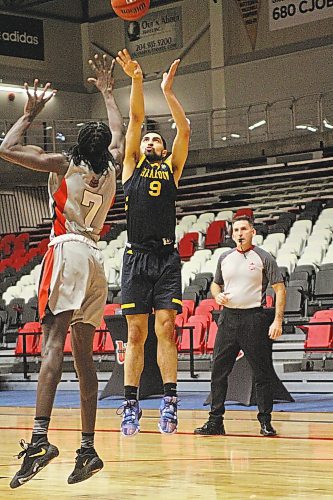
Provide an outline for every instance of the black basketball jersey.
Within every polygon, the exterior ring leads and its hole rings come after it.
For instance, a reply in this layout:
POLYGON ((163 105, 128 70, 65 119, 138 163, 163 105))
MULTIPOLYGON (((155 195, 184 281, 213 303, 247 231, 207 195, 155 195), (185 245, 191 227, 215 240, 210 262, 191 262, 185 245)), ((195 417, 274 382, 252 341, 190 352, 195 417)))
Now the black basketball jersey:
POLYGON ((174 179, 170 156, 161 163, 150 163, 147 159, 145 155, 142 155, 132 175, 123 185, 125 196, 125 207, 127 219, 127 225, 128 241, 132 243, 143 244, 149 244, 149 242, 162 242, 165 244, 168 240, 175 241, 176 212, 175 203, 177 195, 177 188, 174 179))

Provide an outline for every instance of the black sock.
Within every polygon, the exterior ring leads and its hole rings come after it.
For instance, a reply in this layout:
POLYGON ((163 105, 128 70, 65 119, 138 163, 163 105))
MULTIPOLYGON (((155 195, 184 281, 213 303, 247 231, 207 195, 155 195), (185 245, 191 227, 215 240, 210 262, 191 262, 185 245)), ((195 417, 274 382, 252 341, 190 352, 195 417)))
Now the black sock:
POLYGON ((39 417, 36 416, 34 420, 34 424, 31 441, 32 444, 38 444, 39 442, 43 442, 48 441, 47 436, 50 419, 49 417, 42 417, 44 416, 39 417))
POLYGON ((164 386, 164 396, 175 397, 177 397, 177 383, 165 383, 164 386))
POLYGON ((133 386, 129 386, 125 385, 124 388, 124 396, 126 400, 137 400, 138 398, 137 394, 138 392, 138 387, 133 386))
POLYGON ((81 437, 81 450, 89 448, 94 448, 94 441, 95 433, 86 433, 82 432, 81 437))

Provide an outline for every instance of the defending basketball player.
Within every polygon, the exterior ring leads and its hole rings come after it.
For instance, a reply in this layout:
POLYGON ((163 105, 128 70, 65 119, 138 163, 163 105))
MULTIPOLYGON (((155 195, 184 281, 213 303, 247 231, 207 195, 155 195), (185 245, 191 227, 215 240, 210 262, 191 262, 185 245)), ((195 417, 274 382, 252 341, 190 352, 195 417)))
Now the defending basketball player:
POLYGON ((172 147, 172 153, 169 154, 163 137, 157 132, 146 133, 141 140, 141 129, 144 117, 143 73, 137 61, 132 60, 127 50, 118 53, 117 61, 132 80, 129 115, 130 119, 126 136, 126 145, 122 181, 125 193, 126 205, 128 241, 124 254, 122 273, 122 310, 126 317, 128 325, 128 339, 124 366, 125 376, 125 398, 121 428, 123 434, 130 437, 140 430, 139 420, 142 414, 138 402, 138 389, 144 361, 144 345, 148 332, 148 314, 155 310, 155 330, 158 340, 157 359, 164 385, 164 395, 160 408, 159 428, 161 433, 171 434, 177 431, 177 350, 174 337, 175 316, 182 308, 181 273, 181 262, 175 243, 176 212, 175 205, 178 185, 188 153, 190 126, 183 109, 172 89, 179 60, 173 62, 168 72, 164 73, 161 88, 175 123, 177 132, 172 147))
POLYGON ((68 155, 46 153, 40 147, 22 144, 25 133, 56 91, 46 98, 46 91, 51 88, 48 82, 40 96, 37 92, 38 80, 34 81, 34 92, 30 94, 27 83, 25 86, 28 99, 22 116, 8 132, 0 148, 0 156, 10 162, 34 170, 49 172, 49 189, 53 223, 49 247, 43 261, 39 289, 39 314, 43 330, 42 361, 38 380, 36 410, 31 443, 20 442, 22 450, 17 457, 24 457, 22 466, 10 483, 11 488, 17 488, 31 479, 54 458, 59 454, 58 448, 49 443, 47 434, 56 390, 62 374, 63 350, 68 329, 71 327, 71 339, 75 365, 80 385, 82 432, 81 446, 77 453, 75 467, 68 479, 68 484, 76 483, 89 478, 103 467, 103 463, 95 451, 94 440, 98 383, 92 355, 92 346, 96 327, 100 325, 107 294, 107 284, 101 255, 96 245, 107 214, 114 201, 116 189, 116 171, 121 168, 124 150, 123 121, 113 96, 113 76, 114 60, 110 65, 105 56, 101 59, 96 55, 94 61, 89 63, 96 76, 88 80, 96 86, 103 96, 108 115, 109 127, 101 122, 91 122, 81 127, 77 143, 68 155))

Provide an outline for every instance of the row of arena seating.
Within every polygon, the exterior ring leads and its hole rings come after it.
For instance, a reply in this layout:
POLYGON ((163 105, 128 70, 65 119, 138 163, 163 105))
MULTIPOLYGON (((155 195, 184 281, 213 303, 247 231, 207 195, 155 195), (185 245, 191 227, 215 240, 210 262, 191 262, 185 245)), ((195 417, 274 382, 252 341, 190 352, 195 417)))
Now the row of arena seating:
MULTIPOLYGON (((197 308, 192 300, 184 300, 182 313, 177 316, 176 320, 175 337, 179 353, 185 352, 189 352, 190 346, 190 338, 189 329, 193 329, 193 345, 195 353, 205 354, 212 353, 217 330, 217 326, 212 317, 212 311, 220 309, 214 299, 207 299, 202 301, 197 308)), ((16 342, 15 355, 21 357, 23 353, 33 356, 37 356, 41 354, 42 344, 42 330, 39 322, 26 322, 23 327, 18 330, 19 335, 16 342), (23 337, 25 337, 25 350, 24 345, 23 337)), ((108 333, 104 318, 95 335, 93 345, 93 350, 94 354, 105 354, 114 353, 114 346, 111 337, 108 333)), ((121 313, 120 304, 107 304, 104 309, 104 316, 121 313)), ((70 330, 67 334, 64 347, 64 354, 72 354, 70 335, 70 330)))
MULTIPOLYGON (((188 353, 190 349, 190 329, 193 333, 193 353, 201 355, 207 354, 212 355, 217 331, 217 325, 213 317, 213 311, 220 310, 214 299, 203 299, 197 308, 193 300, 184 300, 182 313, 176 316, 175 339, 179 353, 188 353)), ((317 311, 310 319, 308 324, 299 326, 306 334, 304 345, 305 352, 309 354, 313 349, 333 349, 333 309, 317 311), (331 322, 331 324, 317 325, 318 322, 331 322)), ((37 356, 41 354, 43 336, 40 323, 36 322, 28 322, 20 329, 16 344, 15 355, 20 356, 27 354, 33 356, 37 356), (25 348, 22 340, 25 335, 25 348)), ((114 354, 115 350, 111 337, 103 319, 100 326, 96 331, 93 343, 93 354, 114 354)), ((104 315, 116 314, 120 312, 120 306, 114 307, 114 304, 110 304, 105 307, 104 315)), ((66 337, 64 348, 64 354, 72 354, 70 330, 66 337)))

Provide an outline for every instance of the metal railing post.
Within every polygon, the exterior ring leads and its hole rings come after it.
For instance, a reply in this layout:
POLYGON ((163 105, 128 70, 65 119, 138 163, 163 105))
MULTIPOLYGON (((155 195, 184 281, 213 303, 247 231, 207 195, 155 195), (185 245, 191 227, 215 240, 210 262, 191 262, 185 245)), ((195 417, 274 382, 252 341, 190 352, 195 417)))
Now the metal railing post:
POLYGON ((324 120, 323 113, 323 108, 322 103, 323 95, 319 93, 319 97, 317 105, 318 107, 318 115, 319 125, 319 129, 322 133, 324 131, 324 127, 323 118, 324 120))
POLYGON ((291 130, 294 131, 295 131, 296 125, 296 119, 295 104, 296 100, 293 96, 291 106, 290 105, 291 114, 291 130))
POLYGON ((270 124, 268 114, 268 108, 270 105, 271 104, 267 103, 265 108, 265 112, 266 130, 266 140, 268 140, 270 133, 270 124))
POLYGON ((252 105, 251 105, 247 107, 246 124, 246 130, 247 144, 251 143, 250 142, 250 130, 249 128, 250 124, 249 115, 252 105))
POLYGON ((54 119, 52 122, 52 145, 53 151, 55 154, 56 150, 56 122, 54 119))

